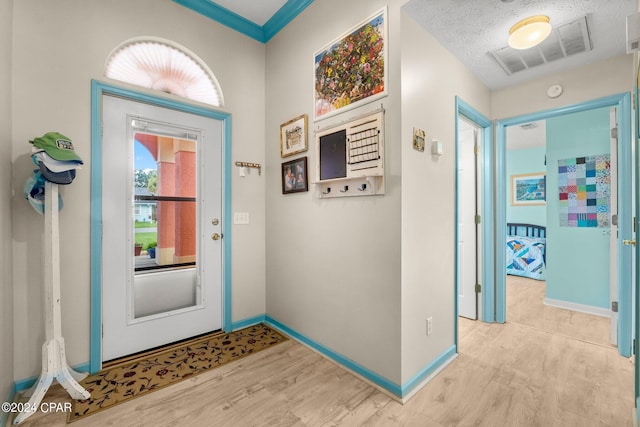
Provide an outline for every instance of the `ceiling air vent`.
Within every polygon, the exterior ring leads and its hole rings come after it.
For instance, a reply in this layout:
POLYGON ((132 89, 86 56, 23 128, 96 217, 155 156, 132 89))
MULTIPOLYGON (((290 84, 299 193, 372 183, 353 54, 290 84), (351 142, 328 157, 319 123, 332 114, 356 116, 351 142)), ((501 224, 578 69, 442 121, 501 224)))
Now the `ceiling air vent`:
POLYGON ((503 48, 490 52, 493 57, 508 75, 551 62, 560 59, 583 52, 592 50, 591 42, 588 29, 586 15, 570 22, 565 23, 554 28, 548 38, 536 47, 524 50, 517 50, 507 46, 503 48))
POLYGON ((530 130, 534 129, 538 127, 537 123, 533 122, 529 123, 528 123, 520 125, 520 128, 523 130, 530 130))
POLYGON ((626 52, 629 53, 640 51, 640 12, 632 15, 627 16, 626 21, 626 35, 627 47, 626 52))

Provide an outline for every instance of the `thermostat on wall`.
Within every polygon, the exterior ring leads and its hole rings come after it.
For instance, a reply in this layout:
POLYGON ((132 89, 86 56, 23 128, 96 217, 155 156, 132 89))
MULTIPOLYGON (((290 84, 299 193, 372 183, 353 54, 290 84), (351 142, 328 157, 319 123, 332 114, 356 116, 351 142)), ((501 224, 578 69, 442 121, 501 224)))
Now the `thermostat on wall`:
POLYGON ((441 156, 443 153, 443 147, 441 142, 437 140, 433 139, 435 140, 432 140, 432 154, 437 156, 441 156))

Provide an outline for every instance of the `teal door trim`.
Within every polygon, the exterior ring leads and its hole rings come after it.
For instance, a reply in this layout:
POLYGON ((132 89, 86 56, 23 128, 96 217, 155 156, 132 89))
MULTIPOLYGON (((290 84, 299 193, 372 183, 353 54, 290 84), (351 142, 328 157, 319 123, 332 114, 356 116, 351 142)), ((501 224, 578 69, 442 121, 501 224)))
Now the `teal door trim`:
MULTIPOLYGON (((482 192, 480 196, 482 201, 481 225, 482 235, 482 276, 481 280, 482 292, 482 298, 480 302, 482 309, 481 320, 485 322, 495 322, 494 287, 495 280, 493 259, 494 237, 494 222, 489 219, 494 218, 493 189, 494 170, 493 163, 493 137, 492 122, 478 111, 457 96, 455 100, 456 114, 456 170, 458 169, 459 137, 459 117, 463 116, 475 124, 481 129, 482 135, 481 157, 482 161, 482 192)), ((457 346, 458 338, 457 320, 458 316, 458 293, 459 289, 458 276, 458 225, 459 213, 458 198, 459 188, 458 177, 456 172, 455 185, 456 198, 455 217, 455 274, 455 341, 457 346)))
POLYGON ((308 6, 314 1, 312 0, 289 0, 262 26, 255 23, 209 0, 173 0, 174 2, 190 9, 202 15, 218 22, 253 39, 265 44, 272 38, 290 22, 294 19, 308 6))
MULTIPOLYGON (((496 188, 506 188, 506 171, 505 167, 506 149, 506 127, 604 107, 617 107, 618 115, 618 174, 622 177, 631 177, 631 93, 621 93, 585 102, 496 121, 496 188)), ((618 272, 619 306, 618 329, 618 349, 620 354, 626 357, 631 356, 631 334, 632 300, 631 273, 632 263, 630 246, 622 246, 622 239, 631 239, 633 234, 632 228, 631 179, 619 179, 619 207, 618 272)), ((506 320, 506 253, 504 244, 497 244, 495 252, 496 280, 496 321, 503 324, 506 320)), ((496 242, 506 242, 506 192, 499 190, 496 194, 496 242)))
POLYGON ((231 188, 231 115, 226 113, 152 95, 141 93, 92 80, 91 87, 91 161, 90 208, 91 212, 90 249, 91 274, 90 279, 90 373, 96 373, 101 369, 102 359, 102 190, 102 97, 106 94, 183 112, 206 117, 222 121, 224 130, 223 151, 223 217, 223 253, 223 330, 228 331, 232 329, 231 302, 231 188))

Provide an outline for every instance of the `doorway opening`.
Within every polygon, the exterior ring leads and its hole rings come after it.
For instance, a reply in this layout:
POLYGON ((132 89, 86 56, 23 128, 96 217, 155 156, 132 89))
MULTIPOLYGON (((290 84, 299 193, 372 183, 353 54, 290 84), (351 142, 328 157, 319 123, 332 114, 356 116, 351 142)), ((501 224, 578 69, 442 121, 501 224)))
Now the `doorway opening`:
POLYGON ((493 187, 491 171, 494 167, 492 122, 460 98, 456 97, 456 182, 455 279, 456 304, 455 323, 455 342, 458 343, 458 316, 486 321, 493 321, 494 315, 493 293, 494 273, 491 258, 494 242, 492 230, 494 212, 493 203, 483 203, 493 198, 493 187))
MULTIPOLYGON (((587 230, 596 235, 591 236, 607 242, 602 245, 607 246, 606 255, 599 254, 609 267, 609 234, 618 238, 612 244, 618 256, 615 268, 618 276, 616 280, 618 319, 616 330, 619 354, 628 357, 631 352, 631 248, 622 245, 623 239, 631 239, 633 218, 631 208, 631 155, 630 126, 630 94, 621 94, 595 100, 590 102, 498 121, 496 125, 497 147, 497 164, 504 166, 507 162, 507 128, 543 120, 559 122, 575 114, 592 112, 604 109, 603 115, 607 118, 604 141, 609 152, 608 108, 615 107, 617 112, 618 132, 617 147, 613 150, 618 159, 617 167, 619 179, 617 188, 618 192, 617 217, 612 220, 618 223, 616 232, 610 233, 611 229, 604 227, 587 230)), ((561 179, 571 179, 576 170, 575 163, 586 161, 596 153, 584 152, 580 154, 558 151, 554 157, 547 156, 547 172, 553 172, 553 181, 550 175, 547 184, 547 195, 550 202, 552 196, 558 210, 547 217, 554 220, 552 231, 557 239, 564 232, 586 231, 579 224, 567 222, 573 220, 582 221, 582 213, 575 204, 566 209, 558 203, 560 199, 561 179), (562 170, 564 162, 574 160, 573 167, 562 170), (573 213, 578 217, 568 218, 573 213)), ((507 187, 511 184, 507 177, 507 169, 502 167, 496 169, 497 188, 506 189, 496 194, 496 238, 498 242, 507 242, 507 208, 511 202, 507 197, 507 187)), ((496 245, 496 322, 503 323, 507 320, 506 289, 506 245, 496 245)), ((554 293, 550 295, 547 290, 547 300, 552 302, 566 300, 562 293, 554 293)), ((558 243, 554 243, 554 248, 548 247, 546 252, 553 264, 552 253, 560 248, 558 243)), ((583 306, 599 306, 587 300, 571 308, 583 306)), ((574 143, 573 148, 584 148, 582 140, 574 143)), ((607 304, 600 302, 604 311, 614 311, 607 304)), ((589 270, 588 262, 582 265, 581 270, 589 270)), ((579 188, 568 191, 577 194, 579 188)), ((606 282, 610 283, 607 270, 606 282)), ((608 286, 605 291, 599 291, 609 294, 608 286)), ((574 198, 573 194, 567 197, 574 198)))
POLYGON ((506 217, 507 221, 506 260, 506 314, 510 321, 604 346, 617 345, 617 314, 610 309, 612 301, 617 301, 617 247, 616 242, 617 224, 611 219, 617 217, 617 191, 616 140, 610 140, 611 128, 616 128, 615 107, 612 121, 609 106, 507 127, 506 132, 506 217))

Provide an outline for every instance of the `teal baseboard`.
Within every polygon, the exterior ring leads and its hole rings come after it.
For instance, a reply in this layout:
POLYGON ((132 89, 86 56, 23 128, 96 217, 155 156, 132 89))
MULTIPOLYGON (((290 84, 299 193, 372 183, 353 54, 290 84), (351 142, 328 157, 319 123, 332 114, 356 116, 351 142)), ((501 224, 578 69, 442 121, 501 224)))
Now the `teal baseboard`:
POLYGON ((231 331, 236 331, 236 330, 255 325, 260 323, 265 322, 265 315, 259 315, 253 317, 231 323, 231 331))
MULTIPOLYGON (((403 385, 399 385, 323 345, 309 338, 267 315, 259 315, 231 323, 231 330, 233 331, 264 322, 268 325, 277 329, 298 341, 317 351, 332 360, 401 399, 415 392, 430 377, 446 366, 457 354, 457 349, 455 345, 449 348, 420 371, 412 378, 403 385)), ((13 401, 16 393, 23 391, 33 386, 39 377, 35 376, 16 381, 8 401, 13 401)), ((74 370, 81 372, 89 372, 91 364, 85 363, 73 367, 74 370)), ((6 414, 0 414, 0 427, 6 422, 6 414)))
POLYGON ((425 367, 402 386, 403 398, 419 390, 426 383, 425 381, 430 380, 430 377, 436 374, 450 363, 457 355, 457 349, 456 345, 453 345, 425 367))
MULTIPOLYGON (((26 390, 33 386, 36 382, 40 376, 35 376, 15 381, 14 389, 15 393, 26 390)), ((74 366, 73 365, 72 369, 79 372, 90 372, 90 363, 89 362, 74 366)))
MULTIPOLYGON (((0 427, 5 426, 7 423, 9 416, 10 412, 0 411, 0 427)), ((9 395, 5 401, 2 402, 8 402, 10 403, 14 401, 15 395, 16 393, 15 384, 10 391, 9 395)))
POLYGON ((418 390, 415 388, 424 385, 424 381, 430 376, 442 369, 456 354, 456 346, 452 346, 433 361, 426 366, 411 379, 401 386, 381 376, 367 368, 362 366, 346 357, 307 337, 267 315, 264 320, 266 324, 275 328, 315 350, 353 372, 382 388, 398 398, 402 399, 418 390))
POLYGON ((389 380, 362 366, 346 357, 307 337, 287 326, 269 316, 266 316, 265 323, 279 330, 300 342, 308 346, 334 361, 391 393, 395 396, 402 398, 402 388, 397 384, 389 380))

